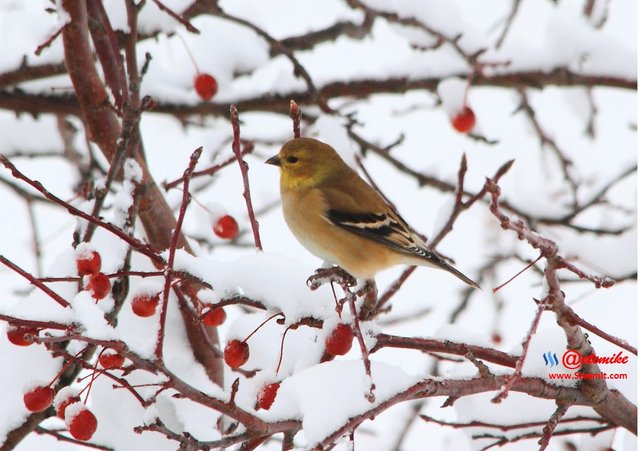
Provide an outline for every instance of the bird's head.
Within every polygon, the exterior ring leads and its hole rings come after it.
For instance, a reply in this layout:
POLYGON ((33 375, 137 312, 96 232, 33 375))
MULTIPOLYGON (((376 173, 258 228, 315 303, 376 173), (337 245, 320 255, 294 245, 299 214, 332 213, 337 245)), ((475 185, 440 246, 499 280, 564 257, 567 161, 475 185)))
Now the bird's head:
POLYGON ((280 167, 281 173, 281 188, 297 188, 316 185, 334 176, 339 175, 346 165, 334 149, 330 146, 312 138, 296 138, 285 143, 278 154, 268 159, 266 163, 280 167))

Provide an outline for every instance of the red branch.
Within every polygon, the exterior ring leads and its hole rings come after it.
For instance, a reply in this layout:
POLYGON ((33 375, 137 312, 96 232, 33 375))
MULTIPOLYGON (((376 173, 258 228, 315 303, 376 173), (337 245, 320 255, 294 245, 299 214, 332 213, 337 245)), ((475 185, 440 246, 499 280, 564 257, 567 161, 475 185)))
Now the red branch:
POLYGON ((381 333, 376 336, 376 344, 371 350, 371 354, 383 348, 392 348, 413 349, 425 352, 434 352, 464 356, 470 353, 477 358, 506 367, 515 368, 518 357, 496 350, 489 348, 444 340, 413 337, 406 337, 384 334, 381 333))
POLYGON ((243 196, 245 200, 253 234, 255 246, 258 250, 262 251, 262 246, 259 233, 259 225, 255 215, 252 203, 249 184, 248 173, 248 164, 244 160, 240 148, 240 132, 238 111, 236 107, 232 105, 230 108, 230 115, 233 131, 233 136, 232 149, 239 164, 244 187, 243 196))
MULTIPOLYGON (((572 310, 565 302, 565 296, 560 286, 560 282, 557 275, 557 270, 565 268, 573 272, 576 268, 572 266, 568 268, 566 260, 557 254, 557 245, 552 241, 531 230, 523 220, 512 221, 501 209, 499 203, 500 189, 496 183, 487 179, 485 186, 487 191, 490 195, 490 211, 499 221, 502 229, 515 231, 519 239, 525 241, 534 248, 539 250, 547 261, 544 271, 544 277, 548 287, 548 294, 543 301, 549 309, 556 313, 557 323, 563 330, 566 336, 568 348, 579 351, 582 356, 596 353, 586 335, 573 319, 572 310)), ((605 380, 601 379, 584 379, 579 385, 579 390, 594 403, 593 407, 599 414, 611 421, 632 431, 635 429, 637 421, 637 407, 617 391, 609 389, 605 380), (604 401, 608 401, 605 409, 604 401)), ((580 277, 585 278, 593 282, 596 288, 610 286, 606 278, 586 275, 580 271, 580 277)), ((590 363, 582 365, 581 369, 583 373, 597 374, 602 372, 597 364, 590 363)), ((516 378, 513 383, 518 383, 516 378)))
POLYGON ((67 308, 71 305, 66 300, 56 293, 35 277, 12 262, 3 256, 0 255, 0 262, 30 281, 30 283, 34 285, 48 295, 55 301, 63 307, 67 308))
POLYGON ((159 362, 162 358, 166 319, 168 302, 172 279, 173 268, 176 250, 181 233, 181 229, 187 207, 191 198, 189 191, 189 183, 195 167, 202 153, 202 147, 198 147, 191 155, 189 165, 184 172, 183 179, 183 194, 182 201, 169 249, 169 255, 167 263, 160 318, 160 326, 158 332, 155 353, 155 357, 159 362))
POLYGON ((588 322, 575 313, 572 309, 564 314, 569 317, 571 321, 598 336, 632 353, 637 356, 638 352, 637 348, 628 343, 626 340, 621 339, 603 331, 596 326, 588 322))
POLYGON ((187 20, 182 17, 169 8, 160 1, 158 0, 152 0, 158 7, 158 8, 166 13, 180 23, 189 31, 196 34, 201 32, 195 27, 187 20))
MULTIPOLYGON (((194 179, 203 176, 208 175, 212 175, 216 173, 220 170, 238 160, 234 154, 226 160, 221 163, 212 166, 206 169, 198 171, 194 171, 191 178, 194 179)), ((242 156, 246 155, 250 153, 255 149, 253 143, 244 141, 246 142, 242 142, 242 156)), ((183 176, 177 179, 170 182, 164 182, 163 187, 167 190, 171 189, 177 186, 184 181, 183 176)))
POLYGON ((356 295, 350 292, 347 287, 342 287, 347 293, 350 310, 354 320, 354 325, 355 333, 360 349, 366 376, 369 383, 369 390, 366 397, 369 402, 375 402, 375 396, 374 391, 375 389, 375 385, 372 379, 371 370, 371 363, 369 357, 369 352, 366 347, 366 346, 360 325, 359 316, 355 305, 356 295))
POLYGON ((51 321, 42 321, 20 318, 15 317, 8 315, 0 314, 0 320, 6 321, 10 324, 20 326, 24 326, 35 327, 39 329, 52 329, 70 331, 75 330, 78 326, 75 324, 64 324, 51 321))
POLYGON ((4 155, 0 155, 0 161, 5 167, 11 171, 14 177, 27 183, 38 191, 45 197, 55 203, 65 208, 68 212, 74 216, 79 217, 108 231, 120 238, 138 252, 148 257, 155 263, 164 266, 164 259, 158 255, 157 251, 150 246, 129 235, 117 227, 112 224, 90 215, 80 210, 49 192, 40 182, 30 179, 16 168, 4 155))
MULTIPOLYGON (((463 423, 459 422, 453 422, 441 420, 420 413, 419 417, 426 422, 432 422, 443 426, 447 426, 455 429, 472 428, 488 428, 495 429, 506 432, 515 430, 516 429, 527 429, 540 426, 544 426, 547 422, 543 421, 538 421, 510 424, 502 424, 479 421, 471 421, 463 423)), ((601 424, 606 424, 607 422, 600 417, 580 416, 569 418, 564 418, 560 419, 560 423, 569 423, 586 421, 601 424)))
POLYGON ((43 43, 37 46, 36 50, 34 52, 35 56, 39 56, 43 50, 49 47, 62 32, 66 24, 57 29, 44 43, 43 43))
POLYGON ((539 451, 544 451, 549 444, 555 430, 558 424, 567 411, 571 404, 566 403, 562 403, 558 402, 558 407, 551 416, 547 423, 544 427, 542 436, 538 442, 540 445, 539 451))
POLYGON ((522 354, 517 360, 514 373, 508 377, 499 394, 492 399, 492 402, 499 403, 507 397, 510 389, 513 384, 522 374, 522 367, 527 356, 530 343, 539 325, 542 314, 544 311, 546 306, 544 302, 539 302, 537 310, 529 330, 525 338, 522 343, 522 354))
POLYGON ((301 115, 301 111, 297 104, 294 100, 290 100, 290 110, 289 114, 292 120, 293 124, 293 130, 294 138, 298 138, 301 136, 300 125, 301 115))

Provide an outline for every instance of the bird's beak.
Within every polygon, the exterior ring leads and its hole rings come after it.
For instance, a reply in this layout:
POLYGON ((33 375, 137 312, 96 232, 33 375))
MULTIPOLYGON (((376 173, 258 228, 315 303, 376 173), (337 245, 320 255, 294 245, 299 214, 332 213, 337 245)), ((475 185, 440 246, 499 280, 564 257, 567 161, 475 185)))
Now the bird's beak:
POLYGON ((265 161, 266 164, 270 164, 272 165, 279 166, 281 165, 281 161, 277 154, 265 161))

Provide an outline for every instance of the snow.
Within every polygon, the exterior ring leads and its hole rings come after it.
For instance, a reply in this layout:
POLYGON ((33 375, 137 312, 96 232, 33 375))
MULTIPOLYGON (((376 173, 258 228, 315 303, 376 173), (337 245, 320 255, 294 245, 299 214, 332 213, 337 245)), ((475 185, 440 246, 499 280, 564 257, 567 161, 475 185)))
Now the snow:
POLYGON ((296 417, 295 408, 299 409, 305 437, 311 446, 320 442, 348 420, 353 417, 368 411, 420 381, 421 377, 408 375, 398 368, 381 362, 372 361, 372 378, 376 385, 375 402, 371 403, 363 396, 368 388, 361 361, 335 361, 321 364, 300 372, 282 382, 272 408, 264 414, 265 418, 273 420, 296 417))
POLYGON ((337 152, 344 161, 355 170, 358 167, 355 159, 354 145, 348 135, 346 128, 348 121, 342 118, 338 118, 332 115, 322 114, 315 122, 313 126, 309 131, 309 135, 314 136, 323 141, 329 143, 337 152))
POLYGON ((70 398, 78 397, 80 392, 75 387, 67 386, 62 388, 57 392, 53 402, 54 407, 58 412, 60 404, 70 398))
POLYGON ((362 14, 355 10, 345 7, 343 3, 337 0, 324 0, 321 8, 317 8, 313 0, 301 0, 294 2, 279 1, 267 3, 257 2, 250 0, 222 0, 219 5, 229 14, 251 21, 264 29, 274 37, 278 39, 305 33, 312 30, 322 29, 333 24, 336 19, 360 23, 362 19, 362 14), (296 17, 295 21, 291 21, 291 17, 296 17))
MULTIPOLYGON (((238 377, 237 406, 268 421, 301 420, 304 429, 295 438, 297 448, 312 448, 353 417, 362 415, 416 383, 436 376, 464 380, 478 375, 471 362, 440 361, 429 354, 400 349, 383 349, 371 355, 376 402, 365 400, 369 385, 356 339, 349 354, 321 364, 326 337, 337 323, 354 323, 347 306, 339 318, 330 286, 311 291, 305 282, 320 264, 290 234, 279 211, 278 174, 263 162, 293 135, 289 116, 262 110, 277 95, 306 94, 308 84, 294 74, 290 59, 273 53, 266 41, 250 28, 205 13, 190 21, 201 33, 191 33, 153 2, 146 1, 139 17, 139 32, 154 36, 138 43, 139 65, 148 51, 153 57, 140 91, 166 103, 195 106, 201 103, 192 86, 197 71, 215 75, 220 87, 210 106, 252 100, 240 113, 242 138, 254 141, 256 149, 246 158, 265 253, 254 250, 238 164, 191 181, 191 201, 183 227, 196 256, 177 250, 175 270, 186 271, 212 286, 197 293, 206 305, 244 296, 264 304, 266 311, 240 305, 226 306, 227 321, 217 328, 220 351, 230 339, 244 339, 270 316, 282 312, 249 337, 250 359, 243 368, 255 375, 224 369, 224 387, 217 387, 194 357, 175 294, 169 295, 163 353, 166 366, 179 378, 209 396, 228 402, 232 382, 238 377), (239 223, 241 235, 229 243, 211 233, 212 217, 231 214, 239 223), (254 410, 260 388, 276 380, 282 384, 271 410, 254 410), (306 317, 324 321, 321 328, 302 326, 284 331, 306 317)), ((354 131, 383 148, 393 143, 389 156, 427 176, 455 186, 461 155, 467 155, 466 191, 474 194, 508 159, 516 162, 500 182, 502 199, 529 216, 559 219, 572 212, 572 196, 555 152, 540 137, 522 109, 517 87, 466 85, 469 73, 496 75, 522 71, 545 72, 565 68, 582 75, 637 78, 636 2, 597 0, 592 17, 583 17, 583 2, 546 2, 522 0, 501 48, 495 48, 514 2, 408 1, 364 0, 368 7, 419 20, 444 38, 444 42, 424 28, 376 19, 366 37, 340 37, 294 53, 320 89, 333 82, 401 80, 441 80, 435 94, 428 89, 392 92, 328 100, 337 116, 300 102, 303 114, 302 134, 330 143, 353 168, 357 151, 369 173, 407 221, 431 240, 448 218, 454 204, 453 195, 423 186, 371 151, 362 155, 345 128, 352 118, 354 131), (449 118, 463 107, 465 92, 478 120, 476 132, 497 143, 490 144, 453 131, 449 118), (456 43, 466 55, 485 49, 474 68, 449 41, 459 36, 456 43)), ((440 339, 494 348, 518 356, 537 307, 533 300, 546 296, 549 287, 532 268, 494 294, 491 290, 518 272, 538 252, 501 228, 485 202, 479 202, 461 215, 438 249, 473 279, 482 274, 484 291, 474 291, 459 311, 466 288, 446 273, 419 268, 390 301, 390 311, 375 321, 361 323, 367 349, 375 347, 377 333, 440 339), (493 270, 482 269, 493 257, 504 258, 493 270)), ((637 164, 637 93, 629 89, 550 86, 526 88, 527 98, 545 135, 572 161, 569 172, 580 184, 578 202, 589 202, 603 187, 637 164), (584 132, 592 124, 594 137, 584 132)), ((0 175, 0 248, 3 256, 40 277, 77 277, 76 258, 94 249, 101 254, 103 273, 121 271, 130 247, 105 229, 97 228, 91 241, 73 248, 74 232, 83 235, 88 223, 47 202, 25 202, 7 182, 40 197, 35 190, 1 170, 0 175), (39 238, 41 257, 35 256, 30 209, 39 238)), ((500 404, 491 403, 495 392, 460 397, 451 408, 441 409, 442 398, 403 402, 362 423, 355 434, 355 449, 422 449, 425 445, 445 451, 474 450, 490 444, 471 436, 492 431, 488 428, 452 429, 417 420, 413 410, 451 422, 482 421, 500 424, 547 420, 556 407, 554 402, 513 392, 500 404)), ((154 360, 161 314, 141 319, 130 310, 134 296, 162 293, 165 276, 132 277, 116 324, 110 325, 104 316, 115 304, 111 296, 97 302, 73 280, 45 283, 72 305, 66 309, 5 266, 0 266, 0 313, 18 318, 78 325, 81 333, 94 339, 121 341, 141 358, 154 360)), ((157 432, 134 433, 133 428, 160 420, 175 433, 188 433, 201 440, 220 439, 217 423, 230 425, 232 420, 169 389, 156 394, 163 377, 139 370, 113 373, 128 380, 146 401, 158 395, 148 408, 108 377, 96 378, 87 403, 99 422, 93 442, 114 449, 176 449, 177 444, 157 432)), ((104 189, 108 162, 94 144, 88 157, 88 139, 78 117, 22 114, 0 110, 0 148, 20 170, 81 210, 90 213, 95 202, 76 195, 88 176, 104 189), (62 140, 63 120, 77 130, 62 140)), ((615 183, 601 203, 576 215, 575 225, 627 232, 600 235, 533 221, 538 233, 557 242, 560 254, 589 273, 619 278, 637 273, 637 177, 635 173, 615 183)), ((198 171, 231 157, 231 128, 225 116, 177 117, 157 112, 144 112, 140 129, 150 176, 159 184, 181 177, 193 149, 204 146, 198 171)), ((33 51, 70 19, 59 2, 0 0, 0 76, 21 67, 64 63, 61 37, 36 56, 33 51)), ((364 13, 340 1, 219 1, 226 12, 256 24, 278 40, 324 29, 340 21, 363 23, 364 13)), ((562 286, 568 304, 585 320, 637 347, 637 286, 632 278, 600 291, 562 269, 562 286)), ((21 398, 24 385, 48 384, 63 365, 41 343, 19 348, 4 339, 7 322, 0 325, 0 353, 7 368, 0 376, 4 389, 0 412, 0 442, 28 417, 21 398)), ((543 354, 564 354, 567 341, 552 312, 545 312, 529 347, 522 374, 569 387, 576 381, 549 379, 549 372, 572 373, 561 365, 545 365, 543 354)), ((122 179, 113 181, 100 215, 107 221, 124 227, 143 168, 132 159, 126 159, 122 179)), ((636 449, 638 438, 625 431, 568 438, 577 449, 636 449)), ((0 86, 2 92, 59 95, 71 88, 70 78, 62 75, 0 86)), ((636 404, 637 400, 637 358, 625 351, 629 364, 603 365, 603 370, 626 374, 628 378, 606 382, 636 404)), ((20 450, 76 450, 79 446, 32 433, 16 447, 20 450)), ((115 30, 128 31, 125 2, 103 2, 115 30)), ((378 292, 383 294, 404 268, 392 268, 377 275, 378 292)), ((589 332, 598 356, 621 352, 617 346, 589 332)), ((145 256, 132 252, 131 269, 157 272, 145 256)), ((163 193, 174 212, 180 207, 182 186, 163 193)), ((191 4, 191 0, 163 0, 178 15, 191 4)), ((531 449, 532 440, 504 445, 505 450, 531 449)), ((40 426, 62 431, 63 421, 51 417, 40 426)), ((592 409, 572 406, 567 416, 593 415, 592 409)), ((62 337, 64 329, 41 329, 39 337, 62 337)), ((131 232, 142 241, 147 237, 139 220, 131 232)), ((66 351, 78 353, 85 344, 72 339, 66 351)), ((549 450, 563 450, 565 437, 552 440, 549 450)), ((513 370, 490 363, 493 374, 509 374, 513 370)), ((503 433, 509 437, 542 429, 536 427, 503 433)), ((281 449, 279 441, 264 443, 264 450, 281 449)), ((85 379, 66 390, 79 392, 89 379, 85 379)), ((350 449, 344 437, 335 449, 350 449)))
POLYGON ((80 325, 84 335, 97 339, 109 340, 115 338, 114 330, 105 319, 105 312, 112 308, 113 301, 110 295, 106 298, 96 301, 88 291, 82 291, 75 296, 70 302, 74 315, 74 322, 80 325))
POLYGON ((71 22, 71 18, 67 12, 62 5, 62 0, 55 0, 56 11, 58 15, 58 22, 60 26, 66 25, 67 24, 71 22))
POLYGON ((71 423, 72 423, 74 418, 83 411, 88 409, 82 402, 74 402, 76 403, 69 404, 65 410, 65 422, 68 428, 71 423))
POLYGON ((591 235, 577 234, 568 230, 546 231, 549 235, 561 242, 559 250, 561 254, 571 257, 577 256, 577 266, 584 269, 588 272, 607 273, 611 278, 624 277, 634 272, 637 259, 637 229, 634 227, 615 238, 611 236, 602 237, 597 239, 591 235))
POLYGON ((74 251, 74 256, 76 260, 87 260, 91 259, 93 255, 96 251, 91 244, 86 242, 82 242, 77 245, 74 251))
MULTIPOLYGON (((10 367, 6 367, 2 374, 2 382, 13 389, 3 391, 3 401, 0 405, 0 441, 4 442, 7 433, 22 423, 29 413, 24 405, 22 397, 25 389, 31 388, 37 385, 47 385, 60 368, 60 359, 53 359, 42 345, 34 345, 24 348, 15 346, 3 339, 0 343, 0 354, 6 362, 10 362, 10 367)), ((7 323, 3 323, 0 327, 4 337, 7 323)))
POLYGON ((434 332, 433 337, 444 340, 449 340, 455 342, 461 342, 484 347, 490 347, 491 345, 490 341, 486 335, 471 331, 459 326, 452 324, 445 324, 441 326, 434 332))
MULTIPOLYGON (((56 302, 47 294, 37 289, 32 289, 29 293, 26 299, 15 298, 8 302, 0 305, 0 312, 20 318, 26 318, 44 321, 52 321, 64 324, 72 323, 74 319, 74 315, 71 309, 62 306, 56 302)), ((64 277, 70 275, 77 275, 77 269, 73 249, 70 248, 59 255, 47 273, 48 277, 64 277)), ((77 294, 77 285, 73 283, 63 282, 46 283, 46 286, 65 299, 69 299, 77 294)))
POLYGON ((113 204, 115 211, 113 224, 124 229, 129 215, 129 210, 133 204, 133 196, 136 188, 142 181, 143 176, 141 166, 134 160, 129 158, 124 161, 123 165, 124 177, 124 181, 121 189, 117 190, 113 198, 113 204))
POLYGON ((465 105, 464 106, 465 97, 465 93, 467 89, 467 81, 459 78, 448 78, 441 81, 438 85, 437 92, 442 102, 442 107, 448 115, 451 118, 461 111, 465 105))
MULTIPOLYGON (((156 339, 158 327, 159 305, 154 316, 147 318, 143 318, 139 317, 132 312, 131 305, 131 301, 136 297, 153 297, 162 293, 164 284, 164 278, 157 277, 143 279, 133 280, 129 295, 119 316, 119 321, 116 329, 120 338, 128 344, 129 348, 143 357, 151 357, 155 349, 156 339)), ((172 302, 176 300, 172 298, 172 302)))
POLYGON ((285 317, 285 324, 292 324, 305 317, 325 318, 333 310, 334 305, 327 301, 330 297, 330 288, 326 285, 315 291, 309 291, 305 281, 313 273, 314 268, 276 254, 266 252, 246 256, 237 260, 223 263, 200 258, 195 258, 182 250, 176 253, 174 268, 195 275, 215 288, 218 300, 242 296, 262 302, 272 313, 282 312, 285 317))

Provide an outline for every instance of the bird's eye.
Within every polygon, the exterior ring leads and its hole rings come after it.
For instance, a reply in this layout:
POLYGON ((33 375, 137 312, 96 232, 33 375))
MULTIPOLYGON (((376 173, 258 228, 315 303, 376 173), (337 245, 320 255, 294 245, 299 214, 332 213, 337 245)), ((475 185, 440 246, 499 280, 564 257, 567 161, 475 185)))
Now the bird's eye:
POLYGON ((292 163, 296 163, 298 160, 298 158, 294 156, 291 156, 287 157, 287 162, 292 163))

